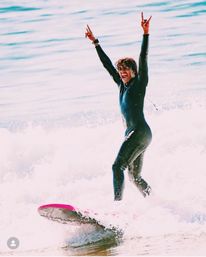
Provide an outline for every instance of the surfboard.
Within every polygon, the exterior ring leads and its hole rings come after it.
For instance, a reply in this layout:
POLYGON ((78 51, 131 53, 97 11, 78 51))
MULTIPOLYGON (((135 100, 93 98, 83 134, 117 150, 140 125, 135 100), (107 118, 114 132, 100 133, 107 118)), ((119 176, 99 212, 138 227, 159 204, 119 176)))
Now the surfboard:
POLYGON ((86 246, 95 245, 95 247, 100 246, 101 248, 110 246, 110 247, 118 245, 122 242, 123 232, 120 228, 113 226, 105 226, 101 224, 98 220, 98 216, 99 214, 90 210, 81 210, 71 205, 67 204, 61 204, 53 203, 51 204, 41 205, 38 209, 39 214, 47 219, 65 224, 72 225, 76 225, 79 230, 77 230, 74 236, 67 241, 68 246, 72 248, 84 247, 86 246), (86 230, 81 231, 82 224, 86 230))
POLYGON ((79 225, 86 224, 92 224, 99 227, 104 228, 104 226, 99 223, 94 217, 90 217, 92 216, 99 215, 88 210, 82 211, 75 207, 71 205, 65 204, 59 204, 53 203, 51 204, 43 205, 38 208, 38 211, 40 215, 49 219, 55 221, 65 224, 79 225))

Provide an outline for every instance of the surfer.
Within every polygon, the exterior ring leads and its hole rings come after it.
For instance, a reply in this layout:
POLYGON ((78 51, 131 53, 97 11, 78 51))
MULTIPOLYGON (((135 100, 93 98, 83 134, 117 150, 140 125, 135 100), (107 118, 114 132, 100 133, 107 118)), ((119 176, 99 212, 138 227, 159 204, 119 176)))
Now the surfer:
POLYGON ((149 28, 151 17, 148 19, 144 19, 143 12, 141 14, 141 26, 143 30, 143 38, 139 60, 139 65, 137 70, 137 65, 134 59, 128 57, 120 59, 116 62, 116 67, 114 67, 111 61, 101 47, 98 39, 94 35, 88 24, 86 29, 85 36, 90 40, 91 40, 95 47, 98 55, 103 65, 112 77, 119 88, 119 99, 121 112, 126 125, 125 137, 114 163, 112 166, 113 176, 114 200, 117 201, 122 200, 124 184, 124 170, 128 168, 129 177, 134 183, 143 195, 145 197, 150 194, 151 188, 146 181, 142 178, 141 173, 143 162, 144 153, 151 141, 152 135, 150 128, 145 119, 143 110, 144 104, 144 99, 148 82, 148 71, 147 58, 148 52, 149 28))

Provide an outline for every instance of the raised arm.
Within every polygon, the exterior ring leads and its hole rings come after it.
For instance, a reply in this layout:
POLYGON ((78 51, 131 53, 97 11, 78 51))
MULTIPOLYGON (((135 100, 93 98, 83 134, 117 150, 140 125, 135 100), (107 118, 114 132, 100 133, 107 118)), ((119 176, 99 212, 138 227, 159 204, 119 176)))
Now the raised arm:
POLYGON ((103 65, 112 77, 117 84, 119 85, 119 84, 121 80, 119 75, 108 56, 106 54, 101 47, 99 43, 99 40, 95 38, 95 37, 89 26, 87 24, 86 33, 85 31, 85 36, 90 39, 95 46, 97 53, 103 65))
POLYGON ((143 39, 141 49, 139 60, 139 78, 145 86, 147 85, 148 81, 148 70, 147 59, 148 53, 149 35, 149 24, 152 17, 151 15, 149 19, 144 19, 143 12, 141 14, 141 25, 143 29, 144 33, 143 35, 143 39))

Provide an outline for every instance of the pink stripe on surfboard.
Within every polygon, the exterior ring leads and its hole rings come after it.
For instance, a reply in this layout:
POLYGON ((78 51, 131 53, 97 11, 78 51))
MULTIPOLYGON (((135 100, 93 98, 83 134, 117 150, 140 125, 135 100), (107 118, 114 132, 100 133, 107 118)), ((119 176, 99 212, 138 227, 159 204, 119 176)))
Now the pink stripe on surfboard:
POLYGON ((76 210, 73 206, 69 205, 61 204, 46 204, 48 205, 43 205, 38 208, 39 210, 49 208, 61 208, 66 209, 70 211, 76 211, 76 210))

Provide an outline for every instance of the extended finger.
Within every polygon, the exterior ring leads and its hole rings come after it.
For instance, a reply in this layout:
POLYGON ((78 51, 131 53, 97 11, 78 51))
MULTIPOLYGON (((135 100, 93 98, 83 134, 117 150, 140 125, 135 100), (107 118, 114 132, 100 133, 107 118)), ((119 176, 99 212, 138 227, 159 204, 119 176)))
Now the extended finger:
POLYGON ((91 34, 92 32, 90 28, 88 24, 87 26, 88 30, 91 34))
POLYGON ((143 12, 141 12, 142 23, 143 22, 144 22, 143 12))
POLYGON ((147 22, 148 23, 149 23, 152 17, 151 15, 147 22))
POLYGON ((85 35, 86 33, 87 37, 90 33, 91 35, 91 32, 87 24, 85 35))
POLYGON ((151 15, 150 17, 147 21, 146 19, 145 25, 148 26, 150 21, 152 17, 151 15))

